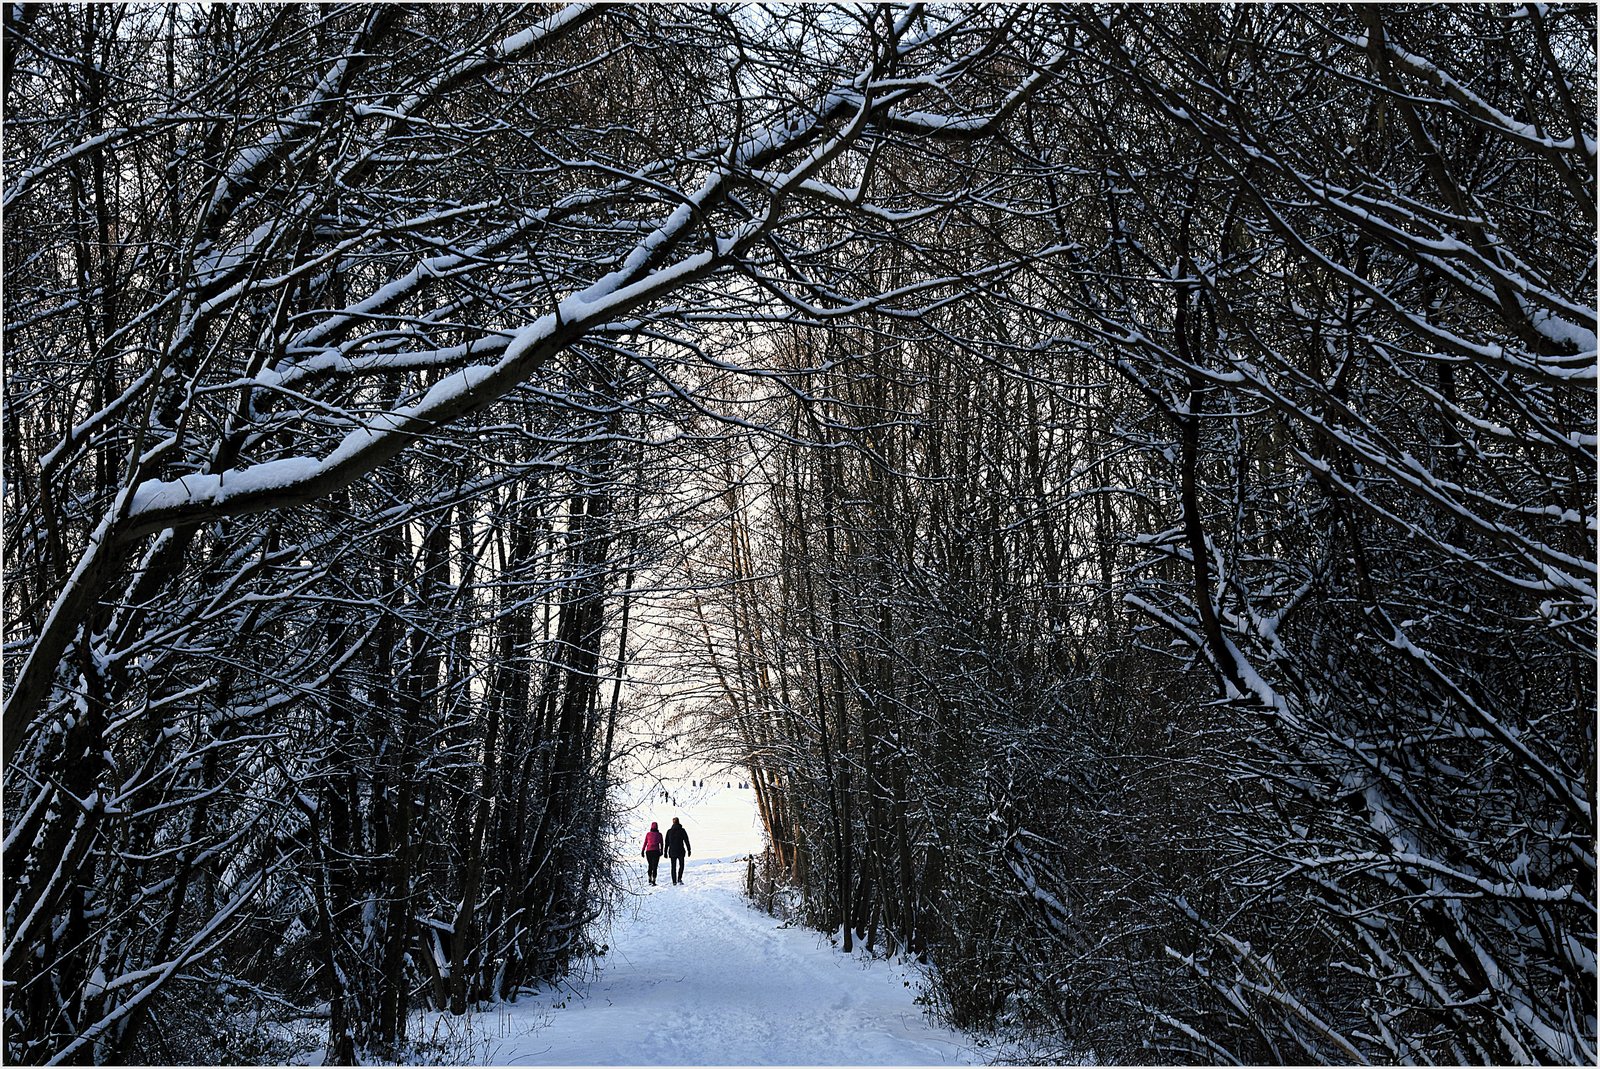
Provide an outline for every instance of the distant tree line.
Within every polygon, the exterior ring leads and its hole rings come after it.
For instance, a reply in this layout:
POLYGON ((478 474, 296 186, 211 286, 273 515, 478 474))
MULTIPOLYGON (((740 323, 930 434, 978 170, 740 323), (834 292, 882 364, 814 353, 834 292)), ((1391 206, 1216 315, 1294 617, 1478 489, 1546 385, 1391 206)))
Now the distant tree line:
POLYGON ((1595 13, 1592 6, 698 6, 6 5, 4 12, 5 1057, 24 1063, 281 1061, 285 1023, 317 1019, 331 1064, 403 1055, 416 1008, 461 1012, 559 976, 592 951, 616 882, 608 839, 630 708, 657 683, 707 745, 746 767, 771 841, 768 862, 819 928, 937 963, 935 1003, 958 1024, 1025 1026, 1063 1055, 1210 1062, 1577 1062, 1595 1055, 1595 13))

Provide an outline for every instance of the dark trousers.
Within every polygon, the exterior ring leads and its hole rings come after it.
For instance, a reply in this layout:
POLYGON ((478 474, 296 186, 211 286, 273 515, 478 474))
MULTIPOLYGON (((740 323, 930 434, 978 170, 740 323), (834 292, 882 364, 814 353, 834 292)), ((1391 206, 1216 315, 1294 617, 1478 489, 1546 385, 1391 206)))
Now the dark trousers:
POLYGON ((675 884, 682 882, 685 863, 685 857, 682 855, 670 855, 670 869, 672 882, 675 884))
POLYGON ((657 880, 658 867, 661 856, 661 851, 647 851, 645 855, 647 861, 649 884, 655 884, 657 880))

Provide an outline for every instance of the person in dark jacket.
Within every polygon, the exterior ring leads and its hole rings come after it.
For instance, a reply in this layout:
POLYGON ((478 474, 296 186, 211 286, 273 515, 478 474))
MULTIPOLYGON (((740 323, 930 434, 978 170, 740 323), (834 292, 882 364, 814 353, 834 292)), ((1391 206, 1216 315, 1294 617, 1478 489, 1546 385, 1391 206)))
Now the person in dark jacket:
POLYGON ((671 860, 670 865, 673 884, 682 884, 686 856, 692 853, 687 833, 680 823, 678 818, 674 816, 672 825, 665 834, 666 850, 671 860))
POLYGON ((646 857, 649 883, 654 886, 657 882, 658 867, 663 848, 663 838, 658 828, 658 824, 653 821, 644 839, 641 855, 646 857))

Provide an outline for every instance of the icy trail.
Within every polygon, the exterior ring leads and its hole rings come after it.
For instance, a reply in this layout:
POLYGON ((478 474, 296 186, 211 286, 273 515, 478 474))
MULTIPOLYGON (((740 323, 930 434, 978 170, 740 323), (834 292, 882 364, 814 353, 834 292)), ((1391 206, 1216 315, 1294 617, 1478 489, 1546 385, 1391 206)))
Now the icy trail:
POLYGON ((676 808, 661 798, 636 810, 628 844, 621 845, 631 886, 609 936, 609 950, 591 977, 483 1014, 477 1027, 483 1058, 492 1064, 573 1065, 935 1065, 984 1061, 970 1038, 932 1024, 917 1003, 917 973, 909 968, 845 956, 816 932, 787 927, 745 904, 745 855, 760 848, 751 792, 717 783, 703 792, 680 786, 676 808), (670 884, 667 858, 662 858, 658 886, 648 886, 638 844, 652 819, 666 827, 678 815, 690 834, 692 849, 683 885, 670 884))

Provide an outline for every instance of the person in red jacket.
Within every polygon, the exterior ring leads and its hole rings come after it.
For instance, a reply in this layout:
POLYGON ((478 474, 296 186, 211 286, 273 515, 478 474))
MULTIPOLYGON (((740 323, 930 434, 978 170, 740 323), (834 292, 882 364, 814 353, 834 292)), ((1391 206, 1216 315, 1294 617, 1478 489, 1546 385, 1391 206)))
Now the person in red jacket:
POLYGON ((657 823, 653 821, 644 839, 641 853, 647 860, 649 884, 656 885, 659 861, 663 850, 663 838, 658 828, 657 823))
POLYGON ((687 832, 680 823, 678 818, 674 816, 672 826, 666 831, 665 844, 670 861, 672 883, 682 884, 686 855, 692 853, 687 832))

